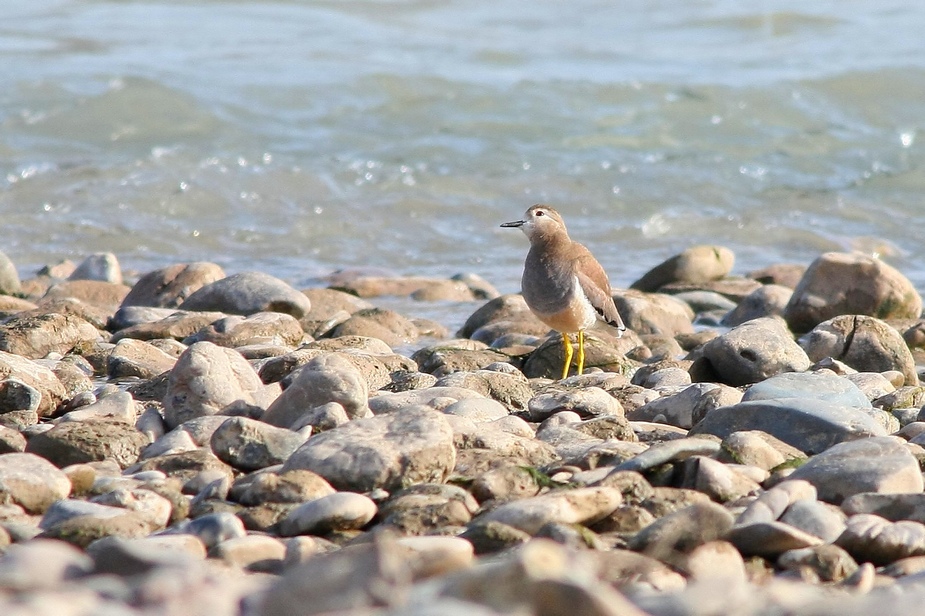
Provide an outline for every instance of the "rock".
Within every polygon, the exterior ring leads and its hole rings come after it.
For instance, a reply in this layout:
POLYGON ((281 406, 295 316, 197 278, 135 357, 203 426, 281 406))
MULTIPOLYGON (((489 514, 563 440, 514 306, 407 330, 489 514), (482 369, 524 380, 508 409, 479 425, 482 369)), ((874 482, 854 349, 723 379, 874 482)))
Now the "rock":
POLYGON ((736 548, 731 543, 724 541, 711 541, 694 548, 686 557, 683 568, 692 580, 698 581, 714 579, 723 580, 733 583, 740 583, 746 579, 746 573, 745 564, 742 557, 736 548))
POLYGON ((220 346, 235 348, 258 344, 274 345, 290 347, 298 346, 304 338, 304 333, 298 319, 288 314, 277 312, 258 312, 245 317, 238 315, 227 316, 209 324, 184 340, 184 344, 191 344, 201 341, 208 341, 220 346))
MULTIPOLYGON (((36 411, 40 417, 51 415, 62 402, 67 394, 61 382, 53 372, 43 365, 17 355, 0 351, 0 378, 6 379, 12 377, 38 392, 41 396, 36 411)), ((16 410, 7 408, 5 413, 16 410)))
POLYGON ((301 318, 311 310, 310 300, 306 296, 279 279, 261 272, 244 272, 222 278, 206 285, 191 294, 180 306, 183 310, 202 311, 219 311, 231 314, 248 315, 260 312, 279 312, 293 316, 297 319, 301 318))
POLYGON ((307 534, 323 535, 336 531, 360 530, 370 522, 377 513, 376 504, 369 498, 361 494, 346 492, 338 492, 302 504, 291 511, 280 523, 280 533, 284 536, 307 534))
POLYGON ((899 493, 921 493, 925 487, 918 464, 902 440, 892 437, 875 437, 836 445, 815 456, 790 475, 790 479, 804 479, 816 486, 820 499, 837 504, 852 495, 864 492, 899 493))
POLYGON ((881 319, 918 318, 922 311, 922 299, 910 281, 894 268, 879 260, 866 255, 854 253, 833 253, 822 254, 809 267, 802 278, 785 310, 785 318, 792 329, 797 332, 808 331, 823 321, 842 315, 868 315, 881 319))
POLYGON ((552 492, 547 494, 506 503, 476 518, 475 524, 498 522, 511 526, 533 536, 546 524, 553 522, 568 524, 592 524, 611 514, 622 503, 622 496, 617 489, 605 487, 591 487, 552 492))
POLYGON ((879 399, 888 394, 895 392, 895 387, 883 374, 875 372, 860 372, 846 375, 846 378, 856 385, 864 394, 869 400, 873 401, 879 399))
POLYGON ((463 338, 471 338, 475 331, 493 322, 506 321, 514 323, 528 323, 528 328, 533 331, 548 332, 549 328, 536 318, 528 308, 521 294, 507 294, 491 299, 474 312, 467 320, 456 336, 463 338))
POLYGON ((167 395, 164 400, 164 414, 167 425, 172 428, 191 418, 219 414, 234 405, 255 405, 259 390, 264 386, 259 377, 247 361, 236 351, 205 342, 198 342, 189 347, 180 357, 171 371, 168 383, 167 395))
POLYGON ((411 298, 420 301, 444 301, 461 302, 474 301, 476 298, 472 290, 464 282, 457 280, 437 280, 432 283, 426 285, 418 289, 411 293, 411 298))
POLYGON ((661 334, 669 336, 693 332, 692 322, 695 315, 689 305, 682 301, 668 295, 629 290, 615 291, 614 300, 618 310, 627 328, 639 334, 661 334))
POLYGON ((758 318, 777 316, 783 316, 785 308, 793 294, 792 288, 776 284, 765 284, 748 295, 731 311, 721 320, 722 326, 733 327, 758 318))
POLYGON ((43 457, 59 467, 95 461, 113 460, 124 468, 136 462, 142 449, 148 444, 147 438, 132 425, 118 421, 96 420, 61 422, 49 430, 30 438, 26 451, 43 457))
POLYGON ((732 526, 733 520, 732 515, 722 506, 707 502, 690 505, 661 517, 638 533, 629 542, 629 548, 669 564, 683 564, 683 556, 699 546, 712 541, 723 538, 732 526))
POLYGON ((240 519, 230 513, 222 512, 218 513, 207 514, 189 521, 181 526, 174 528, 173 532, 193 535, 199 538, 207 549, 211 549, 228 540, 244 537, 246 532, 240 519))
POLYGON ((748 272, 746 276, 759 282, 765 285, 780 285, 791 289, 795 288, 806 271, 807 267, 802 264, 774 264, 770 266, 748 272))
POLYGON ((904 376, 907 384, 914 385, 918 383, 914 359, 902 336, 885 322, 869 316, 843 315, 820 323, 800 341, 811 361, 818 361, 826 357, 836 357, 858 371, 867 372, 882 372, 893 370, 901 372, 904 376))
POLYGON ((761 430, 805 453, 819 453, 837 443, 872 436, 884 436, 887 431, 860 407, 870 402, 850 381, 826 373, 807 373, 803 374, 782 374, 752 386, 739 404, 715 409, 691 429, 691 435, 710 434, 724 438, 735 432, 746 430, 761 430))
POLYGON ((156 470, 165 473, 168 477, 172 477, 181 482, 185 493, 197 493, 201 487, 196 484, 208 478, 209 482, 218 478, 226 477, 230 480, 233 474, 231 468, 215 456, 211 451, 203 449, 195 450, 163 455, 149 458, 135 464, 125 470, 126 475, 140 472, 156 470))
POLYGON ((806 459, 805 454, 797 448, 793 447, 769 434, 758 430, 734 432, 725 437, 721 445, 721 449, 717 459, 723 462, 731 462, 753 466, 768 471, 785 464, 806 459))
POLYGON ((88 322, 78 317, 51 313, 33 317, 23 317, 15 316, 0 325, 0 351, 31 359, 41 359, 52 353, 65 355, 81 345, 88 344, 100 338, 100 332, 88 322))
POLYGON ((683 466, 681 487, 694 489, 705 494, 715 501, 721 503, 735 500, 759 492, 761 488, 756 482, 726 465, 710 458, 701 456, 693 456, 685 461, 683 466))
POLYGON ((725 539, 734 545, 745 556, 759 556, 767 558, 774 558, 788 551, 807 548, 822 545, 823 541, 817 537, 781 522, 771 521, 769 522, 759 522, 743 525, 736 525, 726 533, 725 539))
POLYGON ((233 566, 254 571, 274 572, 281 569, 286 553, 286 546, 284 542, 274 537, 257 535, 249 535, 242 537, 236 537, 223 541, 214 547, 210 553, 211 557, 220 559, 233 566))
POLYGON ((405 554, 394 542, 373 541, 330 553, 318 555, 290 569, 260 597, 256 612, 263 616, 284 616, 296 613, 307 615, 385 606, 402 606, 410 589, 411 574, 405 554))
POLYGON ((394 311, 380 308, 370 308, 355 312, 345 321, 334 328, 331 333, 334 337, 354 335, 371 337, 380 339, 393 348, 413 343, 418 337, 418 330, 410 320, 394 311))
POLYGON ((840 582, 846 579, 857 571, 858 565, 845 550, 835 545, 826 544, 818 546, 791 550, 781 554, 776 563, 778 567, 786 570, 797 571, 807 568, 815 572, 823 582, 840 582))
POLYGON ((107 373, 110 378, 116 378, 137 377, 141 379, 150 379, 172 369, 176 362, 177 358, 144 341, 125 338, 119 341, 108 355, 107 362, 107 373))
POLYGON ((540 490, 537 475, 526 468, 522 466, 510 464, 489 470, 476 477, 469 488, 473 496, 480 502, 495 500, 501 501, 526 498, 537 495, 540 490))
POLYGON ((633 421, 655 421, 687 429, 714 409, 738 403, 742 398, 742 392, 732 387, 715 383, 697 383, 684 387, 679 391, 665 395, 647 403, 627 414, 627 418, 633 421))
POLYGON ((470 523, 474 514, 478 512, 480 506, 469 492, 457 486, 437 484, 418 484, 399 491, 380 506, 379 514, 382 526, 399 529, 404 535, 419 536, 440 533, 447 533, 447 529, 464 527, 470 523))
POLYGON ((265 503, 301 503, 317 499, 335 493, 334 488, 320 476, 313 472, 302 470, 295 470, 277 474, 268 470, 262 470, 238 479, 231 488, 229 497, 246 506, 253 506, 265 503))
MULTIPOLYGON (((99 420, 119 422, 131 426, 136 423, 138 408, 130 393, 119 390, 108 393, 102 393, 101 399, 79 406, 76 410, 68 411, 57 419, 54 423, 77 422, 91 420, 99 420)), ((80 398, 76 397, 71 400, 72 403, 80 398)), ((95 396, 88 399, 93 400, 95 396)))
POLYGON ((129 325, 118 330, 112 337, 112 342, 118 342, 125 338, 154 341, 155 340, 170 339, 182 341, 217 320, 225 317, 225 313, 217 312, 198 312, 177 310, 152 321, 146 321, 129 325))
POLYGON ((341 405, 349 418, 365 417, 369 414, 367 381, 353 364, 339 354, 333 353, 326 353, 311 360, 294 375, 289 385, 269 407, 263 415, 262 420, 274 426, 289 427, 296 423, 302 416, 312 409, 333 402, 341 405))
POLYGON ((646 450, 627 461, 617 465, 613 472, 631 471, 642 472, 664 464, 683 461, 693 456, 702 455, 708 456, 717 453, 720 447, 719 443, 711 440, 692 438, 683 438, 654 444, 646 450))
POLYGON ((114 284, 122 284, 123 280, 121 268, 116 255, 110 252, 100 252, 89 255, 85 258, 68 277, 69 280, 91 280, 102 281, 114 284))
POLYGON ((531 421, 541 421, 558 412, 567 411, 573 411, 581 417, 624 416, 624 411, 619 402, 605 391, 597 387, 587 387, 587 388, 540 394, 529 400, 527 417, 531 421))
MULTIPOLYGON (((504 405, 509 412, 517 412, 525 410, 529 401, 534 395, 528 381, 521 372, 517 371, 508 373, 491 370, 480 370, 473 372, 455 372, 442 377, 434 384, 443 387, 458 387, 474 390, 504 405)), ((511 364, 502 364, 509 367, 511 364)))
POLYGON ((53 502, 67 497, 71 490, 71 483, 67 475, 43 458, 31 453, 10 453, 0 455, 0 498, 4 502, 11 502, 17 504, 30 513, 37 514, 43 513, 53 502))
POLYGON ((842 510, 850 516, 857 514, 873 514, 891 521, 907 520, 925 523, 925 494, 913 493, 891 493, 861 492, 848 497, 841 503, 842 510))
POLYGON ((377 488, 388 490, 418 483, 443 481, 454 466, 456 458, 452 430, 443 415, 429 409, 414 407, 405 409, 400 413, 393 413, 365 419, 358 419, 313 437, 292 454, 284 465, 283 470, 305 469, 318 473, 339 490, 364 492, 377 488))
POLYGON ((780 318, 768 317, 749 321, 706 343, 695 356, 695 363, 704 363, 708 374, 715 375, 720 381, 729 385, 738 386, 754 383, 784 372, 800 372, 810 368, 810 361, 806 354, 793 339, 784 322, 780 318))
POLYGON ((111 313, 115 312, 130 290, 125 284, 93 280, 68 280, 49 287, 39 303, 40 306, 51 300, 70 298, 78 300, 83 303, 96 307, 111 313))
POLYGON ((805 499, 792 503, 781 517, 780 521, 819 538, 828 543, 834 542, 845 529, 846 516, 835 506, 815 500, 805 499))
POLYGON ((235 468, 247 471, 255 470, 282 463, 305 441, 305 437, 290 430, 273 426, 263 422, 243 417, 230 417, 211 436, 211 446, 217 457, 235 468))
POLYGON ((0 585, 8 591, 26 593, 43 589, 50 590, 88 575, 94 568, 93 559, 81 550, 64 542, 44 539, 37 539, 10 546, 0 561, 0 585))
POLYGON ((531 540, 531 536, 525 532, 503 523, 495 521, 489 521, 482 523, 472 524, 459 536, 473 545, 475 554, 488 554, 525 544, 531 540))
POLYGON ((632 284, 630 288, 645 292, 653 292, 670 283, 677 282, 697 283, 720 279, 729 274, 734 264, 734 255, 731 250, 720 246, 700 245, 691 247, 661 263, 647 272, 638 280, 632 284))
POLYGON ((38 390, 19 379, 14 377, 8 377, 0 381, 0 413, 7 413, 13 411, 27 411, 38 412, 42 399, 42 394, 38 390))
POLYGON ((431 374, 439 378, 455 372, 473 372, 498 362, 506 362, 510 360, 509 356, 498 350, 486 348, 484 344, 466 340, 462 345, 455 341, 445 341, 438 344, 422 348, 415 352, 411 358, 417 365, 420 371, 431 374))
POLYGON ((225 277, 225 273, 220 266, 209 262, 195 262, 183 264, 175 264, 146 273, 135 283, 122 302, 122 307, 137 306, 147 306, 169 308, 176 308, 192 294, 201 288, 225 277))
POLYGON ((5 253, 0 252, 0 295, 14 295, 21 292, 21 282, 15 266, 5 253))
POLYGON ((845 532, 836 540, 836 545, 843 548, 858 561, 869 562, 875 565, 885 565, 903 558, 925 555, 925 525, 909 521, 891 522, 873 514, 857 514, 849 518, 845 532))
POLYGON ((406 408, 418 406, 426 406, 441 411, 462 400, 485 398, 482 394, 466 388, 452 387, 441 387, 435 386, 429 388, 417 390, 411 390, 394 394, 386 393, 381 393, 369 399, 369 409, 376 415, 382 415, 402 410, 406 408))

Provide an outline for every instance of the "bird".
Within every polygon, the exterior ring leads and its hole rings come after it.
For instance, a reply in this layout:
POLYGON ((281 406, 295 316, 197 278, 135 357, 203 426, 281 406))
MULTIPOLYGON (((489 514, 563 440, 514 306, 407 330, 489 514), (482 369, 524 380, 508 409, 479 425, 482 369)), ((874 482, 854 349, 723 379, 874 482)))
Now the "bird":
POLYGON ((577 373, 582 375, 585 361, 584 331, 594 325, 599 317, 616 328, 620 337, 626 328, 614 302, 608 278, 604 269, 587 248, 569 237, 563 217, 549 205, 537 204, 526 210, 523 219, 501 224, 504 228, 520 228, 530 241, 530 248, 526 257, 522 279, 522 294, 529 309, 539 320, 562 335, 565 357, 562 378, 567 378, 574 353, 569 334, 577 334, 578 353, 577 358, 577 373))

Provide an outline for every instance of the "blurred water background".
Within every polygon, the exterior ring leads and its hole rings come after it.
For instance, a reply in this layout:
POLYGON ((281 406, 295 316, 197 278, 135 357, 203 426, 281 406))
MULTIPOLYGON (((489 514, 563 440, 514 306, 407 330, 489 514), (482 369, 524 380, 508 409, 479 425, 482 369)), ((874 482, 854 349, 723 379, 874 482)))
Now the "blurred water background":
MULTIPOLYGON (((825 250, 855 250, 879 254, 925 290, 925 35, 925 3, 914 0, 756 0, 581 0, 529 3, 516 0, 366 0, 294 1, 0 0, 0 247, 28 278, 40 265, 112 250, 125 268, 143 272, 172 263, 209 259, 233 272, 258 269, 307 287, 338 268, 372 266, 415 275, 481 274, 504 292, 517 291, 526 241, 520 232, 497 228, 535 202, 548 202, 563 211, 573 237, 589 245, 618 286, 626 286, 659 261, 695 243, 717 243, 735 250, 736 274, 777 262, 808 262, 825 250)), ((410 306, 407 312, 458 325, 472 307, 410 306)))

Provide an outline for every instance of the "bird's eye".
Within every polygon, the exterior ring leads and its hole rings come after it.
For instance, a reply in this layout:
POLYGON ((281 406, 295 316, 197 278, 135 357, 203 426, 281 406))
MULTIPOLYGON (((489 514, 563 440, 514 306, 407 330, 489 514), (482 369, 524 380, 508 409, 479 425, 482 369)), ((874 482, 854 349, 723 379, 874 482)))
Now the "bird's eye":
POLYGON ((545 214, 546 213, 542 210, 538 210, 536 213, 536 216, 544 216, 545 214))

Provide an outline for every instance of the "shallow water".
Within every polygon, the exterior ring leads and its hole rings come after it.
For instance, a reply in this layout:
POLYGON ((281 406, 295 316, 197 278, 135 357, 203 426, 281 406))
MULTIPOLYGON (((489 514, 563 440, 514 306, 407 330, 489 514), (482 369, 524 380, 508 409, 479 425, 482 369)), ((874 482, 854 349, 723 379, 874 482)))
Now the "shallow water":
MULTIPOLYGON (((373 266, 411 274, 480 273, 503 291, 516 291, 527 240, 514 230, 497 228, 535 202, 549 202, 563 211, 573 237, 591 246, 616 286, 626 286, 659 261, 694 243, 721 243, 736 251, 738 273, 779 261, 808 262, 822 251, 856 249, 881 255, 925 290, 925 248, 919 238, 924 220, 925 3, 912 1, 745 2, 680 0, 613 2, 417 1, 257 2, 46 1, 33 3, 5 2, 0 42, 5 78, 0 98, 0 247, 28 277, 42 264, 104 250, 116 252, 124 268, 144 271, 177 261, 214 260, 231 272, 257 268, 304 286, 340 267, 373 266)), ((407 311, 458 325, 470 306, 409 306, 407 311)))

